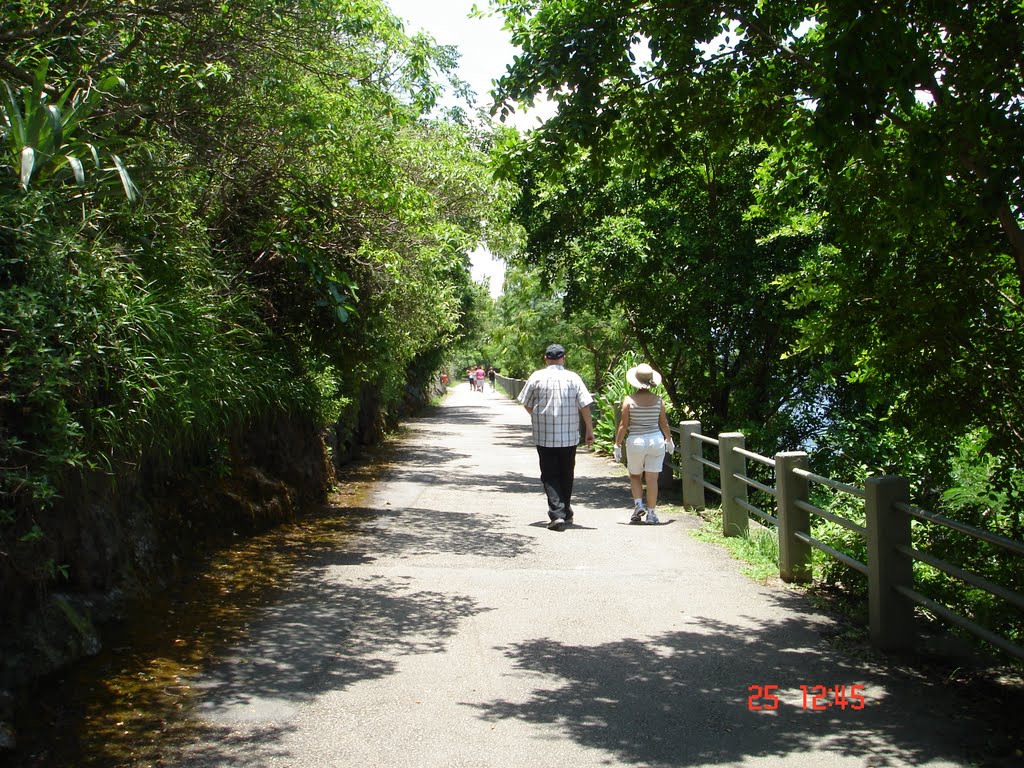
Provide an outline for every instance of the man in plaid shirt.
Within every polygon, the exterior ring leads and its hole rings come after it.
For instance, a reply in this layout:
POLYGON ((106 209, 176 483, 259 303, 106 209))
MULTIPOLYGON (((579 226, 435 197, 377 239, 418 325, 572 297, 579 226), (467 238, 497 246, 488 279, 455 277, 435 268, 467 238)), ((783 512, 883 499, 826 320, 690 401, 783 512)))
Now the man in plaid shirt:
POLYGON ((539 456, 541 478, 548 500, 549 529, 560 531, 573 520, 571 497, 574 478, 576 448, 580 442, 579 421, 582 415, 585 427, 585 443, 593 444, 594 438, 590 406, 593 398, 579 375, 564 368, 565 350, 560 344, 551 344, 544 353, 546 367, 534 372, 527 381, 518 399, 531 415, 534 439, 539 456))

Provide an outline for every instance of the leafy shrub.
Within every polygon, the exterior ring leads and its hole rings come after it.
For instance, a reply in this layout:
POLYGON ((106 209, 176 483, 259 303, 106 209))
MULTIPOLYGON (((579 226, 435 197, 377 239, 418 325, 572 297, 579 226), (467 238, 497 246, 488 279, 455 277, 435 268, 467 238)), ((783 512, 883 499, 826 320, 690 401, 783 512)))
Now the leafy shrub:
MULTIPOLYGON (((628 370, 643 362, 641 354, 631 351, 624 354, 607 378, 605 387, 595 394, 594 415, 595 446, 601 450, 611 453, 613 449, 616 430, 616 412, 625 397, 633 393, 634 389, 625 378, 628 370)), ((664 400, 670 425, 674 423, 674 415, 673 408, 666 395, 662 385, 651 390, 664 400)))
MULTIPOLYGON (((985 438, 982 433, 972 433, 962 438, 959 456, 952 463, 949 475, 960 483, 939 496, 932 493, 932 510, 950 518, 993 533, 1020 540, 1019 526, 1009 494, 996 492, 991 478, 998 471, 1000 460, 984 451, 985 438)), ((914 520, 911 528, 912 546, 959 568, 979 575, 1018 594, 1024 594, 1024 577, 1019 566, 1019 556, 1000 548, 943 526, 914 520)), ((1018 610, 1004 600, 920 561, 914 561, 915 590, 996 632, 1018 642, 1024 639, 1024 622, 1018 610)), ((842 588, 852 595, 866 599, 867 583, 864 577, 838 561, 815 550, 815 575, 822 583, 842 588)), ((868 561, 866 542, 862 536, 831 521, 815 519, 812 535, 830 546, 862 562, 868 561)), ((819 491, 814 503, 827 511, 864 526, 863 500, 845 494, 819 491)), ((862 476, 852 482, 862 484, 868 473, 865 467, 862 476)))

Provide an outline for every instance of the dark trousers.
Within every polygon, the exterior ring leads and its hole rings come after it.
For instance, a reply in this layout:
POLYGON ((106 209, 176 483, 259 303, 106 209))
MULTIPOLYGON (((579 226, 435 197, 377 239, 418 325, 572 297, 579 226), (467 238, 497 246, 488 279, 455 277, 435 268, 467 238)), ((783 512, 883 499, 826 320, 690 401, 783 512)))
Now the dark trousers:
POLYGON ((542 482, 548 500, 549 518, 571 520, 573 515, 571 504, 571 497, 573 488, 576 453, 576 446, 562 447, 549 447, 537 446, 542 482))

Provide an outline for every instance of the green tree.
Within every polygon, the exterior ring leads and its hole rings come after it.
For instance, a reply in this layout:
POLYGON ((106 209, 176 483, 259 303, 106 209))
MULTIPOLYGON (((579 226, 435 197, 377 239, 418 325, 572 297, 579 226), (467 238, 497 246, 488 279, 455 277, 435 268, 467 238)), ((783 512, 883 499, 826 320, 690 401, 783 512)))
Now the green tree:
POLYGON ((745 145, 718 145, 703 133, 677 139, 676 150, 654 166, 624 146, 616 159, 597 161, 587 154, 549 174, 528 143, 510 150, 524 192, 517 209, 528 236, 523 258, 543 269, 549 280, 563 287, 571 321, 584 310, 599 318, 617 317, 626 321, 630 345, 666 374, 666 391, 678 410, 696 415, 713 434, 725 428, 752 430, 767 450, 802 443, 817 429, 808 417, 814 402, 822 397, 821 384, 809 375, 811 356, 797 359, 786 355, 796 338, 796 313, 785 310, 774 277, 797 267, 802 253, 813 250, 813 239, 805 235, 775 233, 763 216, 750 216, 756 174, 765 153, 745 145))
POLYGON ((513 99, 527 102, 544 92, 556 100, 560 113, 539 130, 541 141, 560 147, 572 142, 600 148, 637 135, 621 130, 626 122, 653 153, 673 142, 681 125, 717 131, 735 129, 746 138, 779 147, 790 161, 786 168, 799 178, 808 168, 822 177, 829 211, 843 225, 883 239, 894 223, 912 224, 941 205, 1012 259, 1004 265, 1020 285, 1024 272, 1024 244, 1020 215, 1024 199, 1020 184, 1024 117, 1018 105, 1024 85, 1018 54, 1024 45, 1024 13, 1019 4, 997 0, 963 6, 952 2, 918 6, 874 2, 870 8, 843 0, 815 4, 745 2, 653 4, 636 0, 599 3, 592 0, 493 0, 523 52, 500 83, 496 96, 506 113, 513 99), (915 156, 914 169, 884 193, 881 207, 890 215, 876 224, 848 198, 848 178, 883 171, 893 152, 915 156), (721 98, 734 92, 736 120, 721 120, 721 98))
POLYGON ((408 39, 397 20, 379 0, 335 0, 327 3, 186 3, 16 4, 6 8, 0 50, 4 121, 0 135, 0 341, 0 602, 16 611, 25 581, 55 578, 54 557, 73 557, 78 508, 66 489, 149 471, 171 477, 175 472, 219 470, 233 436, 253 425, 288 417, 333 430, 344 448, 372 438, 396 419, 410 397, 422 393, 449 347, 464 334, 466 300, 474 291, 467 254, 485 239, 502 240, 509 187, 493 183, 488 166, 494 131, 464 114, 429 116, 455 60, 451 51, 422 36, 408 39), (93 162, 95 147, 101 173, 78 174, 71 159, 93 162), (127 177, 138 186, 135 205, 113 184, 127 177), (24 146, 37 155, 26 174, 24 146))
POLYGON ((579 373, 590 388, 599 389, 620 358, 630 347, 626 324, 621 314, 606 314, 583 309, 569 314, 565 311, 564 296, 550 285, 539 269, 512 265, 506 272, 504 293, 498 300, 488 334, 490 341, 488 352, 501 368, 503 373, 514 378, 524 378, 541 366, 544 349, 551 343, 561 343, 567 348, 567 365, 579 373))
POLYGON ((583 151, 590 162, 607 169, 626 148, 636 165, 655 168, 685 138, 702 132, 715 144, 727 146, 738 138, 770 150, 759 171, 751 213, 770 224, 761 239, 794 236, 820 245, 800 251, 799 266, 778 283, 801 316, 795 352, 820 356, 812 369, 836 390, 828 399, 830 422, 878 420, 923 446, 935 468, 947 463, 963 433, 987 434, 990 448, 1008 456, 1010 466, 1024 466, 1022 392, 1014 371, 1022 367, 1022 190, 1019 180, 1024 159, 1024 86, 1018 53, 1024 46, 1024 11, 1015 3, 895 5, 828 2, 814 5, 761 2, 657 4, 628 0, 599 3, 588 0, 500 0, 494 2, 523 51, 497 89, 501 110, 544 94, 558 102, 558 114, 536 132, 529 150, 546 173, 555 177, 583 151))

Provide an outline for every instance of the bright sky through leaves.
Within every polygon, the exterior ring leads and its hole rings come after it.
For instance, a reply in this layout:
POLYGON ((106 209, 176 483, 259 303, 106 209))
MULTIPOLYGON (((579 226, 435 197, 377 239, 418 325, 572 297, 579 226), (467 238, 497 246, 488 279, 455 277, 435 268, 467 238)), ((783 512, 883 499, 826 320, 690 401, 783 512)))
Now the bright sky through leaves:
MULTIPOLYGON (((456 45, 461 53, 459 75, 468 82, 476 93, 479 106, 489 107, 492 81, 502 76, 516 51, 509 41, 509 34, 502 29, 501 17, 469 18, 474 3, 485 8, 487 0, 386 0, 392 11, 406 22, 406 32, 412 35, 422 29, 429 33, 439 44, 456 45)), ((496 260, 483 248, 471 254, 474 280, 490 279, 491 294, 497 296, 501 291, 505 264, 496 260)), ((533 127, 544 114, 543 109, 527 116, 517 112, 509 122, 523 130, 533 127)))

